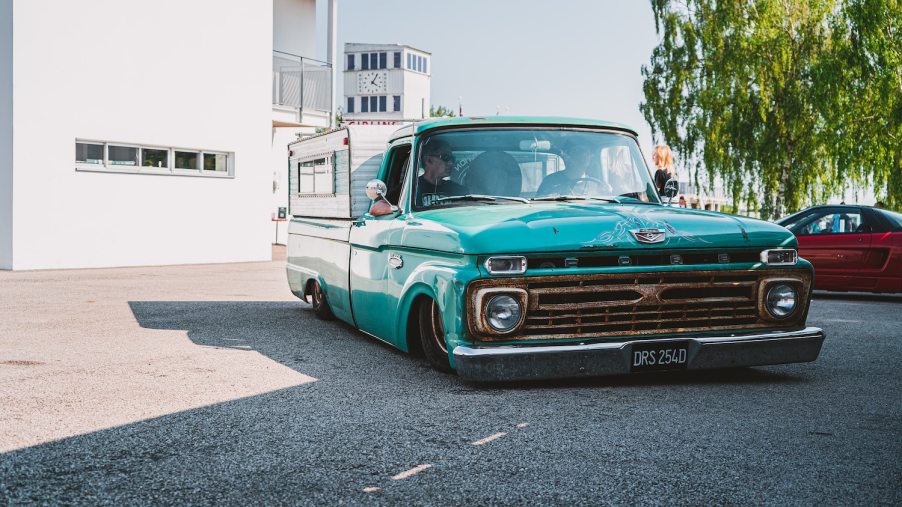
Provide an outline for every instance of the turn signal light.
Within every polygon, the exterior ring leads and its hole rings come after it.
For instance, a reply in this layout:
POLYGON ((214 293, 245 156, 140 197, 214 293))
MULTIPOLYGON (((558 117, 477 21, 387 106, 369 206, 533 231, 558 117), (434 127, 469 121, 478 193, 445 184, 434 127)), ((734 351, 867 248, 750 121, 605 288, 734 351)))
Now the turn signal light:
POLYGON ((796 265, 798 258, 796 249, 769 249, 761 252, 760 258, 761 262, 770 265, 796 265))
POLYGON ((502 274, 521 274, 525 273, 527 266, 527 261, 525 256, 500 256, 498 257, 491 257, 486 260, 485 265, 488 272, 493 275, 502 274))

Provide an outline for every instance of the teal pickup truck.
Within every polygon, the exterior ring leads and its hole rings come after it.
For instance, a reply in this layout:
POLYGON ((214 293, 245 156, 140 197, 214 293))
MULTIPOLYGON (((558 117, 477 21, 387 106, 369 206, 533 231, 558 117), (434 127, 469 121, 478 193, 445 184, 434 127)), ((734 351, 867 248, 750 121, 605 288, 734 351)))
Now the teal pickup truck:
POLYGON ((386 131, 378 144, 362 127, 335 131, 290 145, 292 178, 302 186, 291 190, 287 276, 293 294, 310 301, 316 316, 341 320, 404 351, 420 350, 435 368, 475 381, 514 380, 624 374, 664 370, 723 368, 815 361, 826 336, 821 329, 806 326, 813 272, 811 264, 797 256, 795 236, 782 227, 759 220, 667 205, 677 190, 672 180, 660 196, 631 129, 615 123, 569 118, 491 117, 430 120, 386 131))

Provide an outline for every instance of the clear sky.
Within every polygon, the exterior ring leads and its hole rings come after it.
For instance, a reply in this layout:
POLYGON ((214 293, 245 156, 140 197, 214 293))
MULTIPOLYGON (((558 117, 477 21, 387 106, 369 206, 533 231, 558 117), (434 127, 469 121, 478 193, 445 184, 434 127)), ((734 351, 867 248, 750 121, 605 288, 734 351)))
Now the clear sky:
MULTIPOLYGON (((465 115, 522 114, 571 116, 606 119, 626 124, 637 130, 644 154, 649 158, 652 144, 650 129, 639 110, 639 105, 643 99, 641 65, 646 64, 657 41, 651 8, 647 0, 560 0, 555 2, 531 0, 338 0, 339 63, 345 42, 406 44, 432 53, 432 103, 457 110, 459 97, 465 115)), ((325 55, 325 35, 318 37, 320 59, 325 55)), ((342 79, 338 79, 338 104, 343 103, 342 79)), ((320 20, 325 20, 325 2, 319 2, 320 20)))

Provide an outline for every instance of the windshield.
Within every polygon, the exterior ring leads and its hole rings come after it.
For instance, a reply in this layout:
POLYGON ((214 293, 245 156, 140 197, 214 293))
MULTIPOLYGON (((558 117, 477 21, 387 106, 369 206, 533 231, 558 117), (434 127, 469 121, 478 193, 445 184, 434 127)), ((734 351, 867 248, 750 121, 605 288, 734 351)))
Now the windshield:
POLYGON ((415 211, 452 206, 478 206, 522 203, 527 200, 584 200, 596 202, 660 202, 648 170, 633 137, 617 133, 554 129, 505 129, 461 130, 435 134, 423 139, 417 151, 417 175, 413 190, 415 211))

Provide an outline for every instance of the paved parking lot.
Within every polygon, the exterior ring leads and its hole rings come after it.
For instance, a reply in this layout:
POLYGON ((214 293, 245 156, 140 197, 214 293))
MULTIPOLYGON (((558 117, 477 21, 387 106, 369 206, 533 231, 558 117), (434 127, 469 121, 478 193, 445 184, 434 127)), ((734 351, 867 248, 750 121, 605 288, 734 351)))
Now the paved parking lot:
POLYGON ((244 312, 245 322, 229 322, 231 326, 244 329, 222 346, 199 346, 188 337, 187 329, 155 329, 136 319, 144 309, 169 305, 182 311, 190 305, 221 304, 216 302, 289 302, 296 308, 299 302, 288 290, 278 261, 269 263, 23 272, 0 272, 0 452, 11 450, 229 400, 311 382, 312 378, 237 343, 244 334, 256 334, 254 312, 244 312))
POLYGON ((809 321, 828 330, 824 351, 816 363, 719 372, 480 386, 432 371, 423 360, 404 355, 339 323, 318 321, 306 305, 287 292, 282 259, 269 263, 41 272, 0 272, 0 503, 150 503, 429 504, 492 503, 515 504, 729 503, 752 504, 899 504, 902 500, 902 377, 897 364, 902 352, 902 297, 817 295, 809 321))

